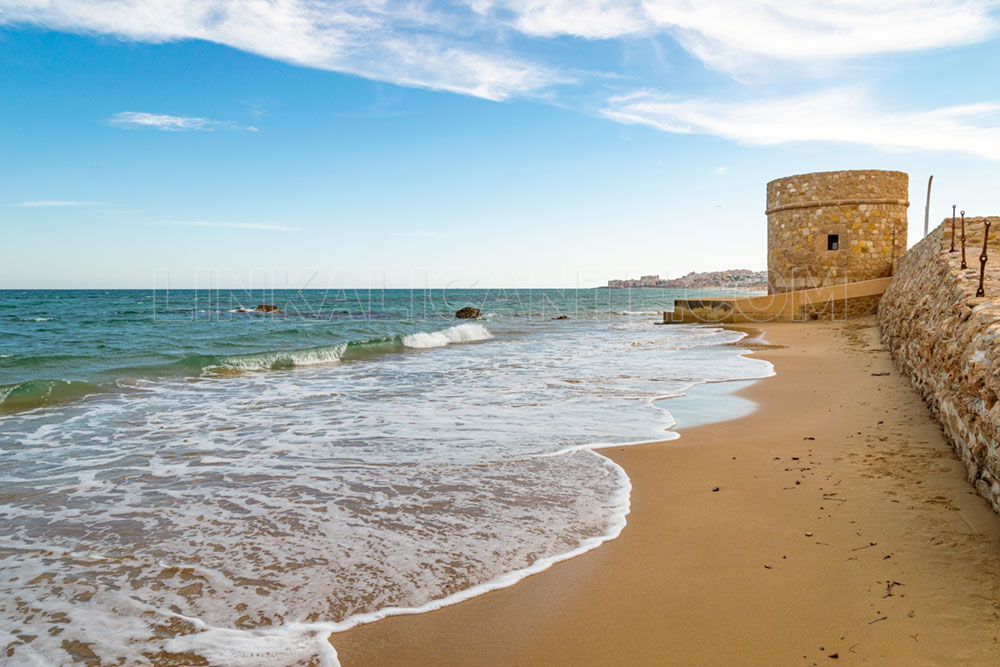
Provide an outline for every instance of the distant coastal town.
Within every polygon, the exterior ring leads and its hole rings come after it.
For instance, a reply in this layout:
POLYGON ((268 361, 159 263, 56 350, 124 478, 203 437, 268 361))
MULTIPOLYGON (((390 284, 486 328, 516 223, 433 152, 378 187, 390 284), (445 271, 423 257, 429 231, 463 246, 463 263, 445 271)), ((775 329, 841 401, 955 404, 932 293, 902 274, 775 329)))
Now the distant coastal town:
POLYGON ((608 281, 606 289, 662 288, 683 289, 687 288, 700 289, 737 289, 760 290, 767 289, 767 271, 754 271, 743 269, 709 272, 691 272, 682 277, 670 279, 662 279, 657 275, 648 275, 635 279, 614 279, 608 281))

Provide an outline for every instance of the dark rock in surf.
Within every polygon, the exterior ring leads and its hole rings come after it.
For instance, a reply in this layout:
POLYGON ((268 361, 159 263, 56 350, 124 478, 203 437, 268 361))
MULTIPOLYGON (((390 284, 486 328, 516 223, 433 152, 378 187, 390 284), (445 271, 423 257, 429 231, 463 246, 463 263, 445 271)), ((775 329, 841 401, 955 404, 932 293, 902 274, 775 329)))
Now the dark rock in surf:
POLYGON ((455 317, 459 319, 479 318, 481 315, 481 310, 476 308, 470 307, 464 307, 455 312, 455 317))
POLYGON ((552 319, 557 320, 566 320, 570 319, 569 316, 565 315, 560 315, 552 319))

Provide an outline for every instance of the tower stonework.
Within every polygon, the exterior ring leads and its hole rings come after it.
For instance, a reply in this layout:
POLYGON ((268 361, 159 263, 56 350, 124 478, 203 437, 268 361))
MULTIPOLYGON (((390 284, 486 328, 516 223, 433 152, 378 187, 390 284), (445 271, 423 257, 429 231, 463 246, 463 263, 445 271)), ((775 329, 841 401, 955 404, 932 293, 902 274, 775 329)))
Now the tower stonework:
POLYGON ((767 258, 769 290, 771 294, 887 277, 893 275, 895 262, 906 251, 907 238, 908 176, 903 172, 871 170, 853 170, 804 174, 774 180, 767 184, 768 252, 767 258))

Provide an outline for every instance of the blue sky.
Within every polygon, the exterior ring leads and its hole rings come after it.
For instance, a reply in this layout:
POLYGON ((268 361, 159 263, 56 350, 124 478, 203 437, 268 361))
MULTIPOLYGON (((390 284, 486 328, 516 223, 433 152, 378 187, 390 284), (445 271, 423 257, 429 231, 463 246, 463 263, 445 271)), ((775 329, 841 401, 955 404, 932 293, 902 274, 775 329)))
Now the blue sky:
POLYGON ((996 2, 926 0, 762 2, 468 0, 452 3, 383 0, 131 1, 0 0, 0 288, 87 288, 171 286, 416 287, 592 287, 610 278, 730 268, 765 268, 764 188, 767 180, 795 173, 852 168, 898 169, 911 174, 910 243, 920 239, 927 176, 935 174, 931 220, 943 219, 954 202, 974 215, 1000 212, 1000 92, 994 66, 1000 61, 996 2))

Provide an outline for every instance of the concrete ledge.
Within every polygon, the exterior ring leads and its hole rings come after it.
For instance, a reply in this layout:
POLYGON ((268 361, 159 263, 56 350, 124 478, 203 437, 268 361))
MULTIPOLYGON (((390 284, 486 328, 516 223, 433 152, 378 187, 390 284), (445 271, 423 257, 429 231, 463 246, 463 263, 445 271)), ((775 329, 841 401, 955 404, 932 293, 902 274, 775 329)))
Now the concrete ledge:
POLYGON ((889 285, 892 277, 882 278, 797 291, 776 293, 758 297, 707 299, 677 299, 669 321, 679 323, 728 323, 778 321, 801 321, 811 319, 842 319, 869 305, 873 306, 889 285))

